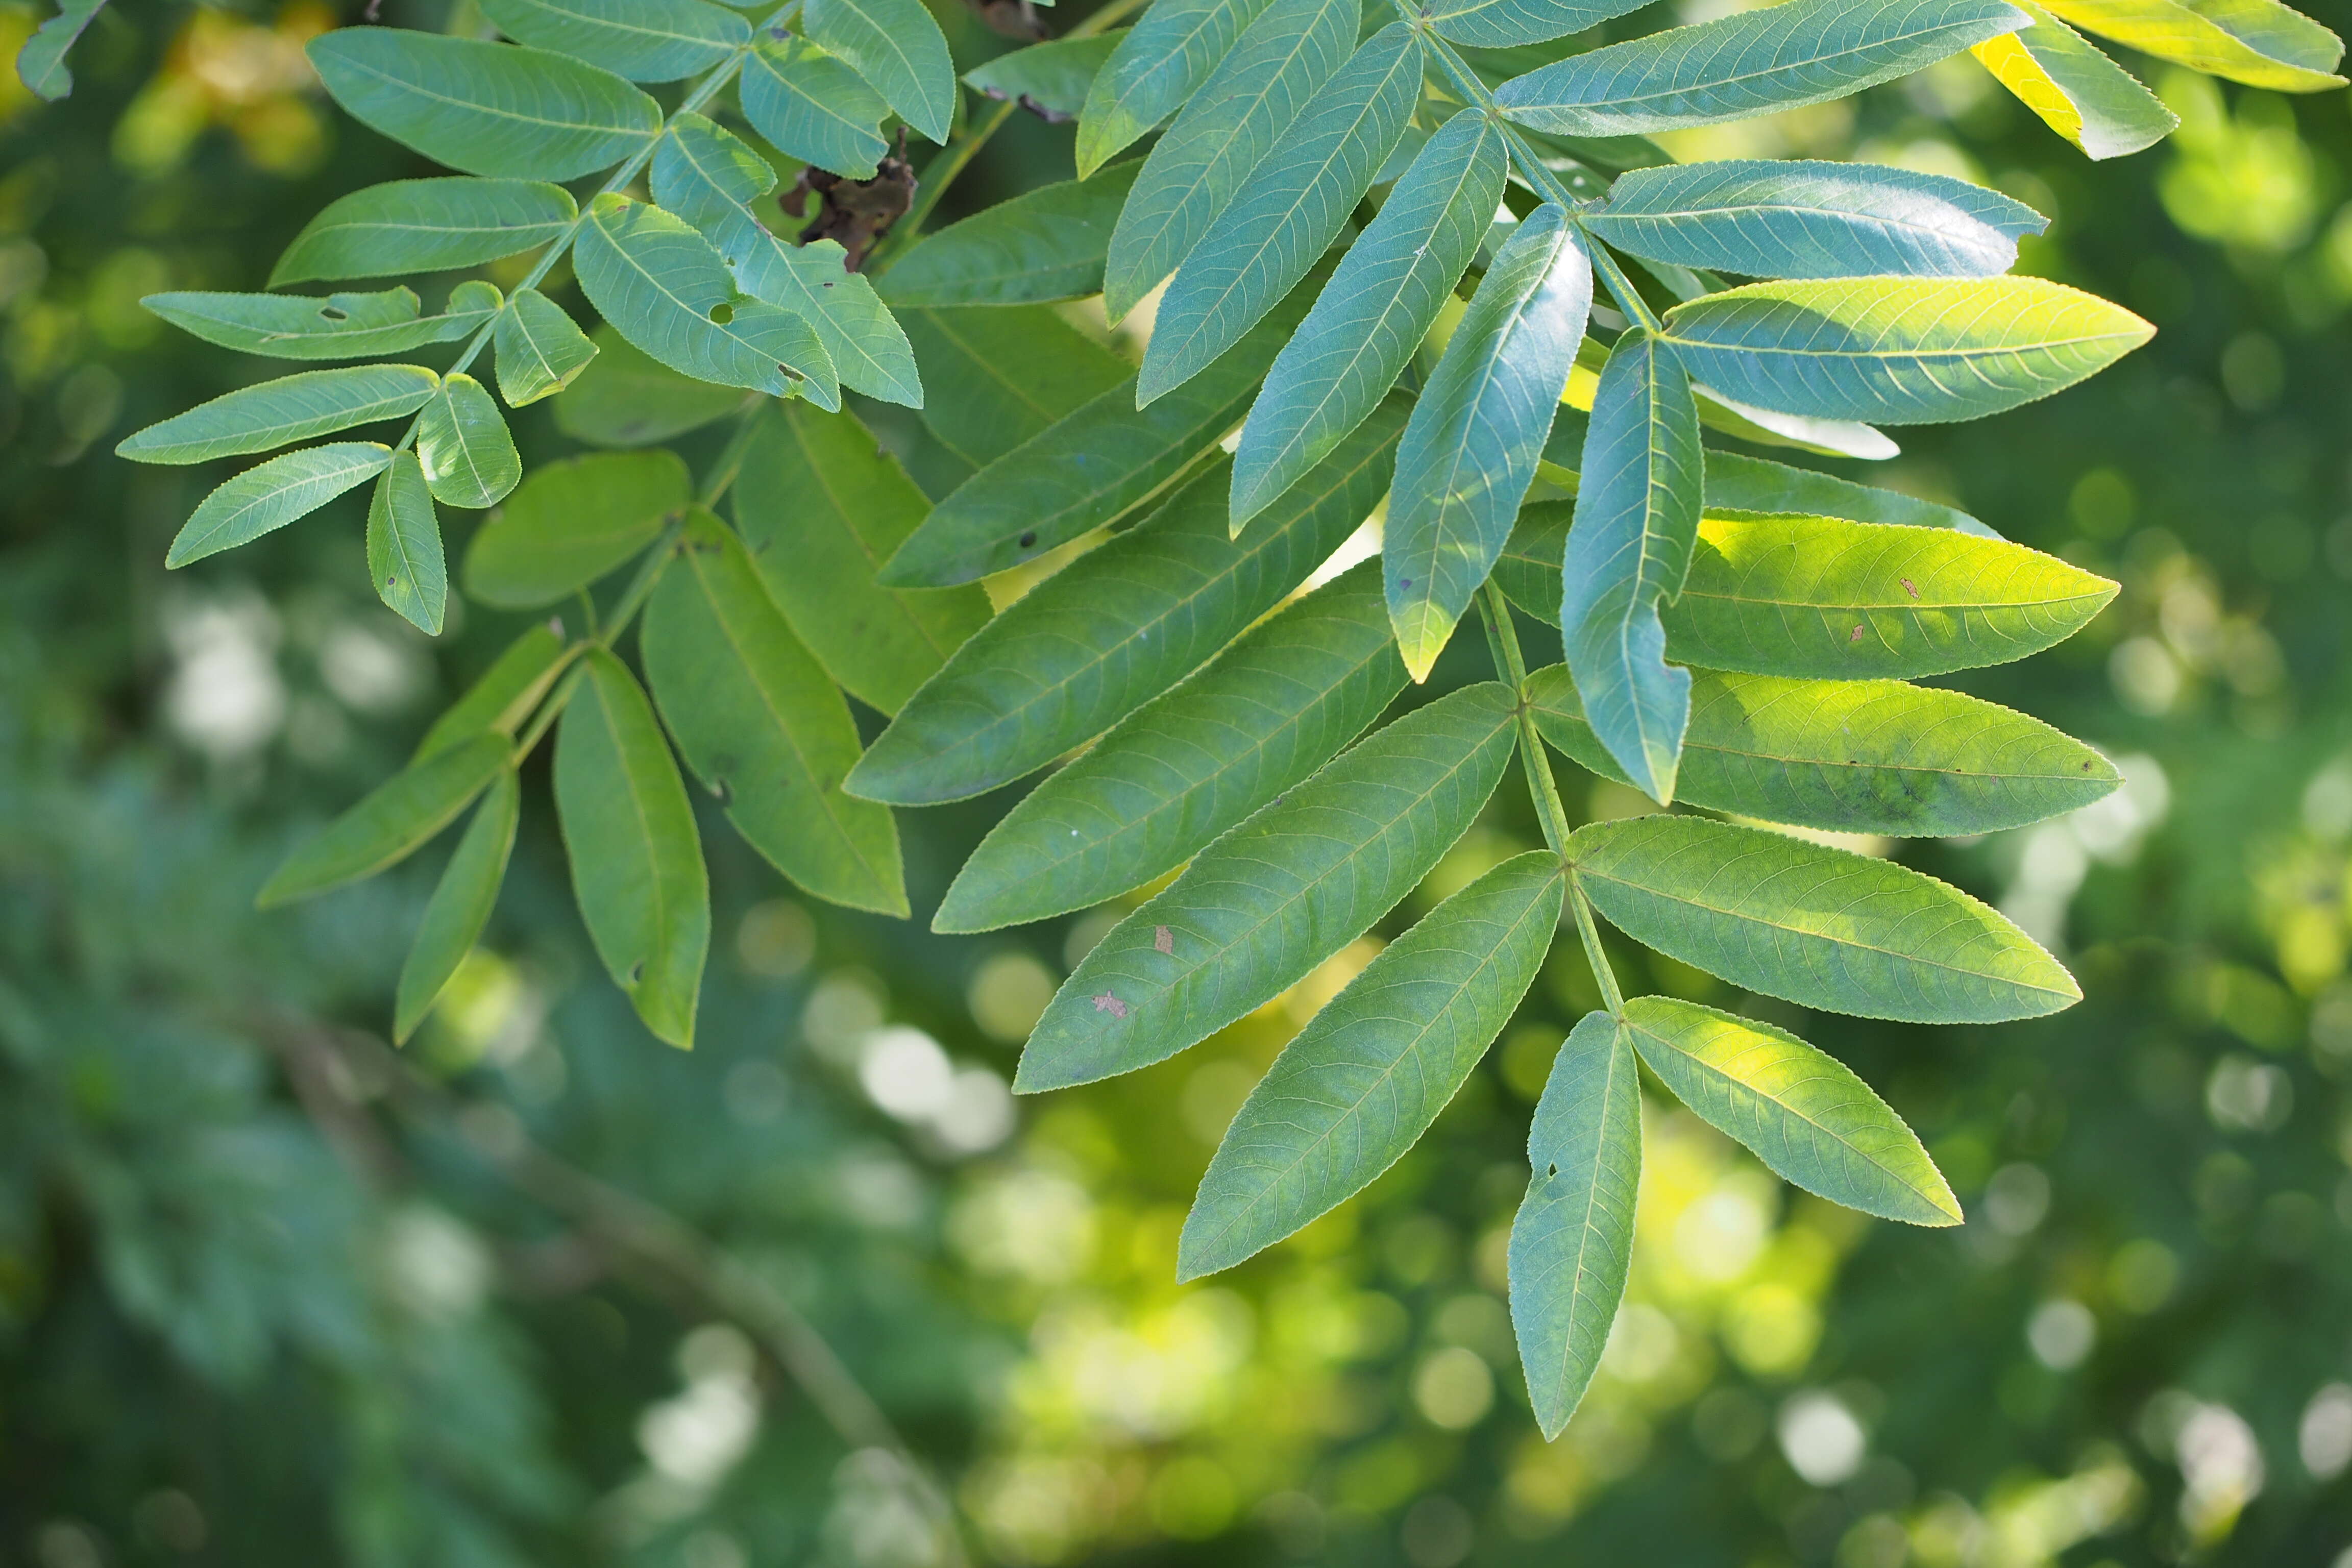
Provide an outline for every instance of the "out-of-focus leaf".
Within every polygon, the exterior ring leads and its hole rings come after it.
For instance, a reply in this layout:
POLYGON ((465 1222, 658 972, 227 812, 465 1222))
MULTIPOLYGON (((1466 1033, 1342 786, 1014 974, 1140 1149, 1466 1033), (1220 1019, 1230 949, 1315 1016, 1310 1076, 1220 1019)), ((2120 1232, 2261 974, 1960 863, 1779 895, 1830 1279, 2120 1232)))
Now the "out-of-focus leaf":
POLYGON ((956 102, 956 75, 944 36, 920 0, 803 0, 801 23, 811 41, 845 60, 913 128, 935 143, 945 143, 956 102))
POLYGON ((1948 528, 1986 538, 2000 538, 1992 529, 1966 512, 1895 491, 1872 487, 1816 471, 1719 451, 1705 454, 1706 497, 1710 509, 1732 510, 1792 512, 1911 527, 1948 528))
POLYGON ((446 560, 432 495, 415 453, 400 450, 379 479, 368 512, 366 547, 371 579, 383 603, 427 634, 437 637, 442 627, 447 584, 446 560))
POLYGON ((1131 162, 1108 167, 1089 179, 1049 185, 993 205, 924 238, 898 259, 883 277, 879 290, 884 300, 896 307, 1024 304, 1079 298, 1101 292, 1110 234, 1141 163, 1131 162))
POLYGON ((176 568, 251 541, 301 518, 382 472, 391 460, 391 449, 379 443, 345 441, 284 453, 226 481, 208 494, 173 540, 165 558, 166 568, 176 568))
POLYGON ((523 44, 578 58, 635 81, 665 82, 696 74, 717 65, 750 39, 750 27, 741 16, 704 0, 480 0, 481 11, 499 30, 523 44))
POLYGON ((524 610, 553 605, 616 569, 655 542, 666 521, 683 513, 693 493, 684 461, 667 450, 588 455, 541 465, 473 537, 462 568, 467 595, 497 608, 524 610))
POLYGON ((339 279, 460 269, 533 248, 561 237, 577 214, 573 199, 561 185, 529 180, 444 177, 391 182, 362 189, 331 202, 306 225, 279 258, 268 280, 271 288, 310 279, 339 279))
POLYGON ((1118 32, 1052 40, 1003 54, 963 74, 963 82, 996 100, 1015 102, 1058 121, 1076 118, 1087 101, 1095 79, 1131 33, 1118 32))
POLYGON ((358 359, 404 352, 467 335, 488 320, 500 302, 497 290, 487 284, 467 281, 453 291, 446 312, 432 317, 420 316, 418 296, 404 286, 372 293, 339 293, 323 298, 294 295, 180 292, 147 296, 141 303, 152 312, 205 342, 238 351, 283 358, 314 360, 358 359))
POLYGON ((428 1013, 487 925, 505 874, 519 823, 520 786, 510 765, 495 776, 428 901, 418 932, 401 969, 396 989, 394 1033, 394 1043, 404 1043, 428 1013))
POLYGON ((1470 825, 1498 783, 1513 751, 1513 695, 1497 683, 1458 689, 1378 731, 1202 851, 1170 886, 1112 930, 1066 980, 1027 1040, 1015 1079, 1015 1092, 1036 1092, 1114 1076, 1171 1057, 1274 998, 1360 934, 1411 890, 1470 825))
POLYGON ((1566 882, 1559 857, 1540 850, 1507 859, 1447 899, 1382 952, 1289 1043, 1236 1114, 1203 1177, 1179 1241, 1178 1278, 1189 1279, 1232 1267, 1337 1206, 1388 1169, 1426 1131, 1509 1019, 1536 976, 1559 921, 1566 882))
POLYGON ((66 59, 71 47, 105 4, 105 0, 61 0, 58 14, 43 21, 20 47, 16 64, 20 81, 39 98, 54 102, 70 95, 74 79, 66 59))
POLYGON ((430 728, 412 760, 416 762, 490 729, 510 736, 568 664, 567 647, 560 635, 545 623, 523 631, 430 728))
POLYGON ((1243 32, 1265 7, 1268 0, 1157 0, 1132 28, 1116 35, 1116 47, 1090 82, 1079 116, 1076 153, 1078 174, 1087 177, 1188 102, 1231 51, 1243 32))
POLYGON ((1831 1012, 1923 1023, 1989 1023, 2046 1015, 2079 1001, 2081 993, 2064 969, 2007 919, 1963 892, 1906 867, 1768 831, 1683 816, 1651 816, 1589 825, 1572 834, 1568 848, 1578 881, 1597 910, 1636 941, 1750 990, 1831 1012))
POLYGON ((975 468, 984 468, 1087 403, 1132 377, 1131 366, 1072 328, 1047 306, 908 310, 902 321, 924 375, 924 422, 945 447, 975 468))
POLYGON ((597 355, 552 402, 557 425, 565 434, 593 446, 628 447, 657 444, 709 424, 745 405, 745 391, 699 381, 674 371, 634 346, 608 325, 598 327, 591 341, 597 355))
POLYGON ((376 874, 409 855, 441 831, 508 765, 509 743, 502 734, 477 733, 473 738, 422 757, 381 784, 289 856, 258 892, 257 907, 268 908, 304 899, 376 874))
POLYGON ((2257 88, 2293 92, 2317 92, 2346 85, 2344 77, 2335 73, 2344 53, 2341 39, 2327 27, 2275 0, 2044 0, 2045 8, 2076 26, 2152 56, 2257 88))
POLYGON ((553 771, 555 798, 579 909, 604 968, 656 1037, 678 1047, 690 1047, 710 924, 707 876, 690 803, 647 699, 626 669, 610 652, 596 647, 584 655, 583 674, 559 723, 553 771))
POLYGON ((877 129, 889 107, 850 66, 801 37, 762 40, 746 60, 738 89, 745 117, 760 134, 789 156, 855 179, 871 179, 889 148, 877 129))
POLYGON ((454 507, 478 510, 494 505, 514 489, 522 476, 522 462, 492 395, 470 375, 455 372, 444 378, 420 416, 415 449, 433 498, 454 507))
POLYGON ((1973 46, 1971 52, 2007 89, 2053 129, 2095 161, 2134 153, 2164 139, 2179 123, 2178 117, 2122 67, 2031 0, 2010 0, 2032 19, 2030 26, 1973 46))
POLYGON ((433 371, 415 365, 383 365, 305 372, 235 391, 133 434, 116 447, 117 455, 138 462, 175 465, 194 464, 223 457, 265 451, 295 442, 414 413, 432 396, 440 380, 433 371))
POLYGON ((509 407, 520 407, 565 390, 596 355, 596 346, 559 306, 534 289, 519 289, 499 319, 494 334, 499 390, 509 407))

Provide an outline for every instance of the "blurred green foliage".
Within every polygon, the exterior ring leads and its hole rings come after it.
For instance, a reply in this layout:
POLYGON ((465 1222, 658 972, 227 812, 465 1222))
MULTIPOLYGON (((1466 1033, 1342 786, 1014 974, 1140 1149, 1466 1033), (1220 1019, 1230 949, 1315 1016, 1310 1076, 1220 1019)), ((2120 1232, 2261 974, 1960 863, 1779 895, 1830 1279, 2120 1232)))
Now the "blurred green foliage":
MULTIPOLYGON (((341 190, 415 171, 398 151, 334 119, 304 74, 299 42, 336 18, 300 0, 275 15, 129 3, 101 15, 74 58, 79 90, 56 106, 0 92, 0 1561, 54 1568, 192 1563, 793 1564, 1620 1563, 1879 1568, 2352 1561, 2352 740, 2345 616, 2352 592, 2352 120, 2340 95, 2295 100, 2157 72, 2180 132, 2137 159, 2089 166, 1961 58, 1902 87, 1690 140, 1676 153, 1855 155, 1984 178, 2056 217, 2024 268, 2120 298, 2162 329, 2152 346, 2096 382, 2005 419, 1916 432, 1882 475, 2124 582, 2122 599, 2074 643, 1964 684, 2088 737, 2124 763, 2130 787, 2076 817, 1905 858, 1988 897, 2073 957, 2088 998, 2054 1020, 1976 1030, 1803 1019, 1920 1129, 1970 1213, 1953 1234, 1875 1224, 1801 1196, 1654 1091, 1634 1280, 1601 1380, 1564 1438, 1542 1444, 1516 1380, 1500 1262, 1531 1103, 1566 1024, 1595 1001, 1573 955, 1558 963, 1430 1138, 1361 1199, 1209 1286, 1172 1284, 1180 1217, 1224 1121, 1286 1037, 1377 950, 1370 939, 1213 1043, 1131 1078, 1015 1106, 1003 1085, 1027 1025, 1113 911, 983 940, 802 907, 731 835, 709 833, 720 943, 694 1055, 656 1048, 593 971, 550 829, 526 834, 488 943, 404 1057, 383 1046, 382 1003, 436 866, 417 866, 304 909, 255 915, 250 895, 284 848, 384 773, 520 622, 477 609, 428 644, 366 595, 356 502, 234 559, 164 578, 162 547, 204 479, 113 462, 112 439, 229 386, 235 360, 165 332, 135 302, 158 288, 256 287, 302 216, 341 190)), ((1070 131, 1021 118, 949 206, 1068 176, 1070 131)), ((1390 929, 1537 837, 1509 790, 1390 929)), ((913 818, 909 884, 925 910, 992 811, 986 804, 913 818)), ((1627 946, 1631 984, 1756 1006, 1627 946)), ((1002 46, 957 6, 941 13, 967 59, 1002 46)), ((1640 804, 1604 784, 1570 803, 1596 817, 1640 804)), ((953 482, 942 453, 908 452, 925 482, 953 482)), ((1431 689, 1485 673, 1459 647, 1431 689)), ((39 18, 0 8, 6 53, 39 18)))

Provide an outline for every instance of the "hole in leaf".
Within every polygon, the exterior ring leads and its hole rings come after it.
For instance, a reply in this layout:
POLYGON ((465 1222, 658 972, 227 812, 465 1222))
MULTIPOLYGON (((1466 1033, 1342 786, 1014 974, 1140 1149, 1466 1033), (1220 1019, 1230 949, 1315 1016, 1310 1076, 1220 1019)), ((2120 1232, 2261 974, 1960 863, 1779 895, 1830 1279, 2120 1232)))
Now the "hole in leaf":
POLYGON ((709 312, 709 319, 715 323, 724 325, 731 321, 733 311, 731 303, 722 302, 712 307, 709 312))
POLYGON ((1556 1163, 1551 1163, 1547 1166, 1546 1173, 1548 1178, 1558 1176, 1558 1168, 1556 1163))
POLYGON ((642 959, 632 964, 628 972, 625 984, 629 987, 634 987, 641 982, 646 966, 642 959))
POLYGON ((339 308, 331 306, 322 306, 319 312, 320 318, 332 321, 341 321, 349 319, 348 312, 339 308))
POLYGON ((1036 542, 1037 536, 1034 531, 1028 531, 1020 535, 1017 542, 1020 548, 1026 549, 1034 547, 1036 542))

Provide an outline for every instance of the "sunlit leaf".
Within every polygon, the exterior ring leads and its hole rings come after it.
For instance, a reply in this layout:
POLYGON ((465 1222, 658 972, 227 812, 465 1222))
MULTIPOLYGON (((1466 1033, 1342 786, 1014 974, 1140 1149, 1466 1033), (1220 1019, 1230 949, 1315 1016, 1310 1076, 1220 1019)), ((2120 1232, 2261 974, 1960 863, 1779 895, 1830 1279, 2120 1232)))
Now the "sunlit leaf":
POLYGON ((280 455, 220 485, 205 499, 173 540, 165 559, 166 568, 176 568, 251 541, 294 521, 382 472, 391 459, 391 448, 378 443, 347 442, 299 449, 280 455))
POLYGON ((499 390, 509 407, 520 407, 565 390, 596 355, 597 348, 562 309, 534 289, 519 289, 498 320, 494 338, 499 390))
POLYGON ((2032 19, 2029 27, 1975 45, 1970 51, 2008 89, 2053 130, 2095 161, 2127 155, 2159 142, 2179 124, 2178 117, 2122 67, 2031 0, 2010 0, 2032 19))
POLYGON ((2273 0, 2044 0, 2045 8, 2075 26, 2152 56, 2251 86, 2290 92, 2316 92, 2345 85, 2345 78, 2335 73, 2344 53, 2341 39, 2326 26, 2273 0))
POLYGON ((420 416, 415 450, 433 498, 449 506, 478 510, 494 505, 514 489, 522 476, 522 462, 493 398, 472 376, 454 372, 443 379, 420 416))
POLYGON ((151 295, 141 301, 148 310, 194 336, 219 346, 280 358, 313 360, 358 359, 404 352, 467 335, 486 322, 501 301, 495 288, 470 281, 454 289, 446 312, 431 317, 421 317, 417 294, 404 286, 372 293, 340 293, 325 297, 267 294, 179 292, 151 295))

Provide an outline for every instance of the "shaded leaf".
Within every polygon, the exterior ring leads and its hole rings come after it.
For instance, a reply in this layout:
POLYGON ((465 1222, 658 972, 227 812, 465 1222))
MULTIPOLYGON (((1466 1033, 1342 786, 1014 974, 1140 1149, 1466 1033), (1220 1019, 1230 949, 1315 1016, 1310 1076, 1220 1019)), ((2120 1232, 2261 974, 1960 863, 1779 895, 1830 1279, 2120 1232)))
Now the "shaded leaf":
MULTIPOLYGON (((1087 103, 1094 79, 1132 33, 1116 32, 1087 37, 1068 37, 1037 44, 1002 55, 963 74, 963 82, 995 100, 1015 102, 1054 121, 1076 119, 1087 103)), ((1082 179, 1094 171, 1081 155, 1082 179)))
POLYGON ((493 730, 510 736, 540 701, 569 662, 571 653, 558 631, 542 623, 522 632, 431 726, 413 759, 416 761, 468 740, 480 731, 493 730))
POLYGON ((495 776, 428 901, 419 930, 401 969, 396 989, 394 1037, 395 1044, 404 1044, 430 1010, 488 924, 505 873, 519 824, 520 785, 510 765, 495 776))
POLYGON ((1974 45, 1971 51, 2004 87, 2056 132, 2095 161, 2126 155, 2159 142, 2179 124, 2179 118, 2126 70, 2031 0, 2011 0, 2032 20, 2026 28, 1974 45))
POLYGON ((849 63, 910 126, 937 144, 945 142, 956 100, 956 78, 945 37, 920 0, 803 0, 800 22, 811 41, 849 63))
POLYGON ((541 465, 473 537, 462 568, 465 591, 480 603, 505 609, 531 609, 554 604, 621 566, 654 542, 667 521, 682 514, 692 496, 691 482, 683 461, 667 449, 643 452, 591 455, 541 465))
POLYGON ((166 568, 176 568, 248 542, 299 519, 383 471, 391 459, 391 448, 378 443, 344 442, 287 452, 234 478, 210 492, 176 535, 166 555, 166 568))
POLYGON ((591 445, 625 447, 657 444, 709 424, 743 407, 747 396, 741 389, 710 384, 676 372, 627 342, 609 325, 597 328, 591 341, 597 355, 551 404, 560 430, 591 445))
POLYGON ((310 279, 339 279, 466 268, 545 245, 562 237, 577 214, 572 196, 559 185, 530 180, 444 177, 391 182, 368 187, 332 201, 307 224, 280 257, 268 280, 271 288, 310 279))
POLYGON ((1132 377, 1131 366, 1076 331, 1046 306, 1000 309, 909 310, 903 321, 926 386, 924 423, 948 449, 976 468, 985 468, 1084 405, 1132 377))
POLYGON ((20 47, 16 64, 19 79, 37 97, 54 102, 70 95, 74 79, 66 62, 69 50, 105 4, 105 0, 61 0, 58 14, 43 21, 20 47))
POLYGON ((428 635, 439 635, 446 599, 447 575, 441 537, 430 491, 417 457, 410 451, 396 452, 377 483, 367 517, 366 547, 370 576, 382 602, 428 635))
POLYGON ((268 908, 304 899, 376 874, 406 857, 440 832, 487 785, 508 767, 509 742, 501 735, 485 733, 420 758, 384 782, 290 855, 260 889, 257 907, 268 908))
POLYGON ((533 288, 518 290, 496 323, 494 338, 499 390, 509 407, 520 407, 565 390, 596 355, 597 348, 563 310, 533 288))
POLYGON ((1266 8, 1267 0, 1157 0, 1133 27, 1115 36, 1116 45, 1107 63, 1094 75, 1079 114, 1075 157, 1080 177, 1088 176, 1188 102, 1230 53, 1245 28, 1266 8))
POLYGON ((432 396, 440 381, 433 371, 415 365, 386 365, 305 372, 235 391, 133 434, 116 447, 117 456, 145 463, 187 465, 228 456, 265 451, 293 442, 414 413, 432 396))
POLYGON ((895 306, 1015 305, 1079 298, 1101 292, 1110 233, 1141 164, 1133 161, 1108 168, 1089 179, 1048 185, 995 205, 926 237, 894 261, 879 286, 882 298, 895 306))
POLYGON ((877 130, 889 106, 845 63, 796 36, 783 40, 763 38, 746 60, 738 87, 744 115, 757 132, 789 156, 839 174, 863 179, 873 177, 889 147, 877 130))
POLYGON ((446 312, 422 318, 416 293, 404 286, 373 293, 339 293, 326 297, 262 294, 175 292, 148 296, 141 301, 148 310, 203 341, 231 349, 282 358, 317 360, 357 359, 403 352, 467 335, 487 321, 500 301, 497 290, 487 284, 468 281, 453 291, 446 312))
POLYGON ((706 0, 480 0, 481 11, 499 30, 522 43, 577 58, 635 81, 665 82, 693 75, 716 66, 750 40, 750 27, 740 16, 706 0))
POLYGON ((496 405, 488 391, 471 376, 454 372, 444 379, 420 416, 415 449, 433 498, 455 507, 478 510, 495 504, 513 489, 522 476, 522 463, 496 405))

